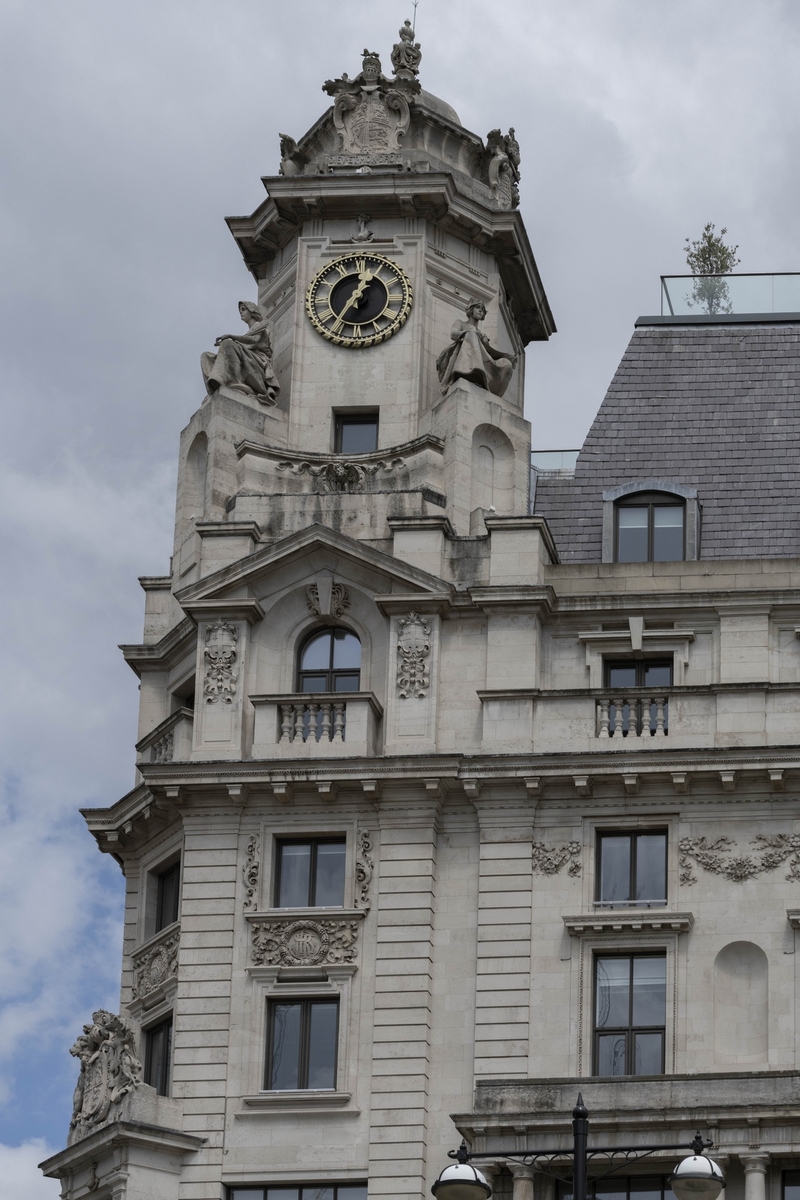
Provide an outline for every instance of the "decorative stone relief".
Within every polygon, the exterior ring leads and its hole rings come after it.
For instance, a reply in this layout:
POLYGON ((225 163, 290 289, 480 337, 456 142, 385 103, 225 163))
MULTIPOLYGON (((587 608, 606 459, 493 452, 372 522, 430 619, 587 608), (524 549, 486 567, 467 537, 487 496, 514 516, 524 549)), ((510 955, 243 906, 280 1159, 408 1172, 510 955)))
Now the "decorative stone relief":
POLYGON ((498 396, 503 396, 509 385, 517 362, 516 356, 507 357, 506 353, 492 346, 488 338, 478 327, 486 316, 486 307, 482 300, 469 299, 465 307, 466 321, 456 321, 451 328, 451 343, 437 356, 436 367, 443 395, 458 378, 467 380, 498 396))
POLYGON ((204 352, 201 356, 201 368, 208 394, 212 395, 222 388, 257 399, 263 406, 275 406, 280 390, 280 385, 273 368, 272 345, 269 327, 265 314, 257 305, 247 301, 240 301, 238 307, 240 317, 248 328, 248 333, 223 335, 216 339, 217 353, 204 352))
POLYGON ((254 965, 273 966, 312 966, 324 964, 343 964, 355 962, 357 955, 358 920, 272 918, 254 923, 252 934, 252 958, 254 965))
MULTIPOLYGON (((350 604, 345 585, 334 582, 331 587, 331 595, 330 614, 336 617, 341 617, 350 604)), ((310 612, 315 615, 321 615, 319 589, 317 583, 311 583, 306 589, 308 598, 307 603, 310 612)))
POLYGON ((121 1099, 142 1082, 142 1065, 136 1054, 134 1030, 124 1019, 105 1010, 97 1010, 92 1015, 92 1024, 86 1024, 69 1053, 80 1060, 80 1074, 73 1096, 73 1110, 68 1141, 70 1145, 93 1133, 97 1128, 117 1118, 121 1099))
POLYGON ((258 834, 252 834, 247 843, 245 863, 243 869, 243 876, 245 888, 245 897, 243 905, 244 910, 256 908, 260 869, 260 840, 258 834))
POLYGON ((536 873, 551 875, 559 873, 562 867, 568 862, 567 875, 574 877, 581 875, 581 844, 575 840, 564 845, 558 846, 549 846, 542 842, 534 842, 532 848, 532 870, 536 873))
POLYGON ((140 956, 134 956, 134 974, 133 995, 134 999, 142 999, 168 980, 178 975, 178 955, 180 939, 180 930, 173 933, 166 939, 140 956))
POLYGON ((499 206, 505 209, 515 208, 519 205, 520 151, 519 144, 515 137, 515 131, 513 126, 505 136, 498 128, 487 133, 486 143, 489 156, 488 171, 489 184, 499 206))
POLYGON ((392 81, 382 74, 381 62, 378 54, 365 49, 363 53, 362 72, 352 80, 345 74, 340 78, 323 83, 323 90, 334 98, 334 124, 340 136, 342 155, 398 151, 402 138, 410 126, 410 112, 408 100, 403 93, 419 91, 419 85, 411 72, 409 78, 402 77, 392 81))
POLYGON ((359 244, 371 242, 374 238, 374 233, 366 227, 370 223, 371 218, 363 214, 357 216, 358 227, 358 232, 350 238, 351 243, 359 244))
POLYGON ((374 863, 369 853, 372 848, 371 836, 368 831, 358 830, 358 852, 356 864, 356 886, 355 907, 368 912, 371 905, 369 890, 374 868, 374 863))
POLYGON ((171 729, 150 745, 150 759, 151 763, 167 763, 172 762, 174 750, 174 730, 171 729))
POLYGON ((308 160, 306 155, 300 150, 296 141, 288 135, 279 133, 281 162, 279 169, 279 173, 288 177, 301 174, 308 160))
POLYGON ((420 43, 414 41, 414 30, 410 21, 406 19, 399 31, 400 41, 394 45, 391 54, 391 60, 395 77, 399 79, 414 81, 418 75, 422 56, 420 43))
POLYGON ((429 659, 431 651, 431 629, 429 621, 419 614, 413 612, 401 618, 398 623, 398 655, 397 678, 398 695, 401 700, 411 697, 424 698, 427 694, 430 683, 429 659))
POLYGON ((204 652, 205 672, 203 688, 206 702, 211 704, 219 702, 230 704, 236 692, 238 677, 238 672, 235 667, 237 652, 238 631, 234 625, 220 619, 206 627, 206 644, 204 652))
POLYGON ((380 460, 374 463, 357 464, 350 462, 328 462, 317 465, 304 461, 297 463, 282 461, 276 466, 279 471, 287 470, 296 475, 307 473, 320 483, 323 492, 352 494, 364 491, 367 476, 374 475, 379 471, 392 472, 396 467, 405 467, 405 460, 399 456, 390 460, 380 460))
POLYGON ((691 884, 696 882, 692 860, 706 870, 737 882, 753 878, 764 872, 772 871, 788 860, 789 869, 784 879, 800 882, 800 834, 786 834, 768 835, 758 834, 749 843, 755 850, 750 854, 735 853, 736 841, 724 836, 710 842, 707 838, 682 838, 679 843, 680 859, 680 884, 691 884))

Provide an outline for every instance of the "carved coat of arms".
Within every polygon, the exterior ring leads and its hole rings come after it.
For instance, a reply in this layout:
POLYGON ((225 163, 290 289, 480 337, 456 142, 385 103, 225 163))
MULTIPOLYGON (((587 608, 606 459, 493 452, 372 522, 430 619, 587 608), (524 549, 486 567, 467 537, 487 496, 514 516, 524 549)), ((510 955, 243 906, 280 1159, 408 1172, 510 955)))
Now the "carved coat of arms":
POLYGON ((105 1010, 98 1010, 92 1014, 92 1024, 85 1024, 82 1032, 69 1052, 79 1059, 81 1066, 79 1078, 73 1096, 73 1109, 68 1144, 79 1141, 107 1122, 117 1119, 121 1099, 138 1086, 142 1078, 142 1065, 135 1052, 135 1034, 130 1025, 122 1018, 105 1010))

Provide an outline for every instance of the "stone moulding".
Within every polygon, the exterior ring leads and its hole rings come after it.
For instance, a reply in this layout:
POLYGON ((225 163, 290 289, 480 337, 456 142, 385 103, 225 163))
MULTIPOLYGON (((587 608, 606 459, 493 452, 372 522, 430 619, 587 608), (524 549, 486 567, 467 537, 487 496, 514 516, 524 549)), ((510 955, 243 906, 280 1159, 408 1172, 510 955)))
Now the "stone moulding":
POLYGON ((577 841, 572 841, 566 844, 558 846, 549 846, 543 842, 534 842, 532 848, 532 870, 536 873, 548 875, 553 875, 559 873, 562 867, 569 861, 567 872, 569 876, 576 877, 581 874, 581 844, 577 841))
POLYGON ((178 956, 180 940, 180 925, 170 928, 155 944, 149 943, 132 954, 134 976, 133 991, 133 1000, 142 1000, 171 979, 176 978, 178 973, 178 956))
POLYGON ((698 864, 706 870, 736 882, 742 882, 778 868, 789 859, 785 880, 800 882, 800 834, 785 834, 767 835, 759 834, 751 839, 750 844, 754 849, 750 854, 736 853, 737 845, 733 839, 722 837, 712 840, 703 837, 695 838, 684 837, 679 841, 680 883, 685 886, 696 882, 693 863, 698 864))
POLYGON ((329 911, 300 916, 296 912, 289 915, 246 914, 251 926, 251 962, 253 966, 303 967, 354 964, 358 955, 358 932, 365 910, 342 910, 334 915, 329 911))
POLYGON ((608 936, 630 933, 675 933, 688 932, 692 927, 695 920, 691 912, 668 912, 664 910, 630 911, 606 911, 575 916, 563 916, 564 927, 571 937, 578 937, 608 936))

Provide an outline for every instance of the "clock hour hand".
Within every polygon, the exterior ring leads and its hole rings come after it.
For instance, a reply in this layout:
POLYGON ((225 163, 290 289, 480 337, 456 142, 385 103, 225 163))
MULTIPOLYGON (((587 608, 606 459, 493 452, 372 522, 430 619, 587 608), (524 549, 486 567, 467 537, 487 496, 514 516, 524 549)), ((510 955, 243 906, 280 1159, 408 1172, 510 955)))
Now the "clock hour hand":
POLYGON ((365 270, 358 273, 360 281, 345 307, 339 314, 339 320, 344 320, 345 316, 362 298, 367 285, 371 282, 374 277, 372 272, 365 270))

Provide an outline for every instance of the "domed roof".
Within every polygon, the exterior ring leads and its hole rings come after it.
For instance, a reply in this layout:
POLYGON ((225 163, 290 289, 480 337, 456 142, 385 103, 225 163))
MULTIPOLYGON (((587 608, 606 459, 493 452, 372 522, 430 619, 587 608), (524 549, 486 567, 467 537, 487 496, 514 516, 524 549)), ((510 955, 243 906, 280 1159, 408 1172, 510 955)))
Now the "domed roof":
POLYGON ((452 107, 443 100, 422 88, 417 98, 417 103, 431 112, 442 117, 452 123, 459 126, 462 124, 458 115, 452 107))

